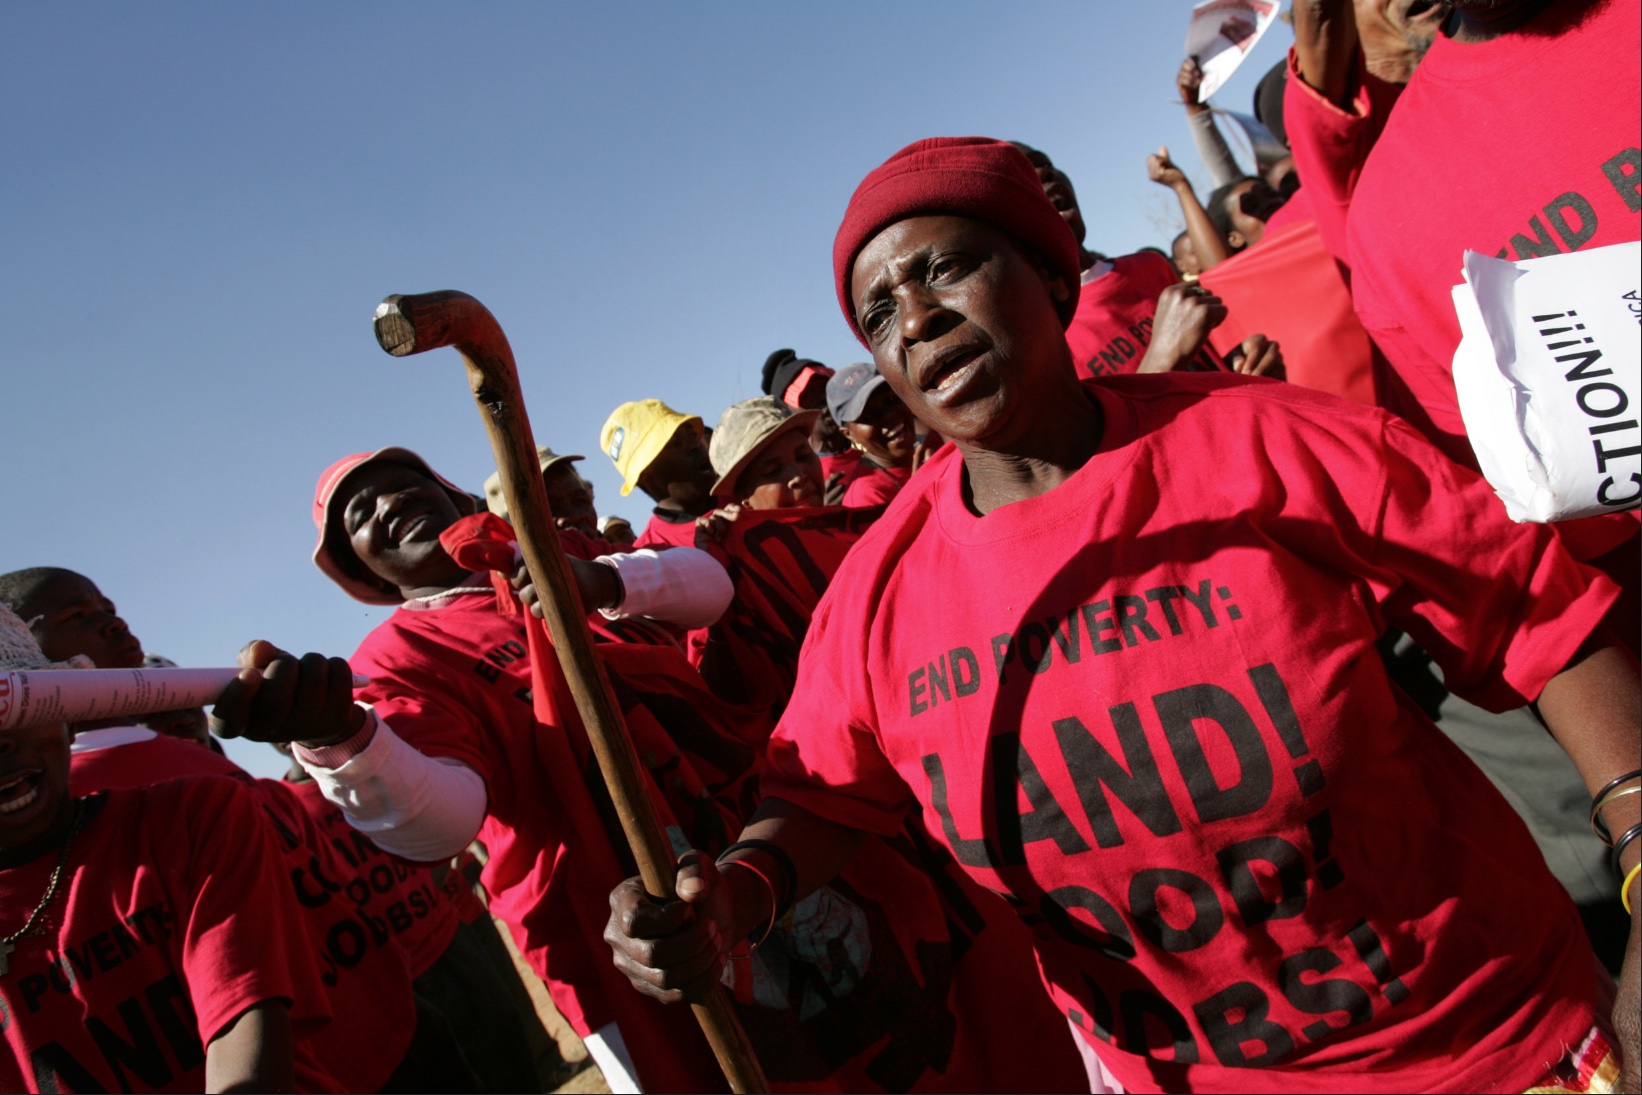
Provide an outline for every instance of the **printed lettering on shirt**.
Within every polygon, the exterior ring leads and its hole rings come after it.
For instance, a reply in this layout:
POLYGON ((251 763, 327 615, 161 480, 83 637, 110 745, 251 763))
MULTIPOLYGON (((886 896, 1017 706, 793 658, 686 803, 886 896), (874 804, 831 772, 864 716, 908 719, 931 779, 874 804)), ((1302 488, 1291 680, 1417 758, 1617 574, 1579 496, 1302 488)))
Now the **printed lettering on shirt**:
MULTIPOLYGON (((1203 577, 1194 585, 1171 585, 1111 595, 991 637, 984 649, 990 650, 990 672, 999 685, 1075 665, 1085 657, 1120 652, 1244 618, 1230 588, 1203 577)), ((981 663, 972 647, 958 646, 931 658, 907 673, 909 715, 914 717, 982 690, 981 663)))
POLYGON ((44 1092, 70 1090, 77 1092, 130 1091, 140 1086, 157 1090, 170 1085, 179 1077, 203 1066, 206 1054, 198 1035, 196 1018, 186 990, 174 973, 168 973, 142 990, 84 1019, 84 1028, 100 1054, 101 1062, 79 1060, 58 1040, 35 1047, 30 1054, 36 1089, 44 1092))
MULTIPOLYGON (((204 1053, 190 999, 176 974, 168 972, 141 990, 83 1017, 84 1028, 102 1060, 80 1060, 58 1040, 33 1047, 30 1060, 38 1090, 102 1091, 165 1086, 204 1063, 204 1053)), ((81 1004, 75 991, 156 947, 166 948, 174 930, 174 917, 168 903, 156 902, 139 908, 93 932, 83 933, 57 951, 46 951, 44 968, 18 977, 14 992, 0 993, 0 1033, 7 1031, 18 1014, 32 1015, 59 1010, 58 999, 69 998, 64 1007, 80 1019, 81 1004)))
POLYGON ((264 804, 264 815, 274 820, 288 866, 288 875, 297 903, 306 909, 322 909, 339 902, 332 910, 339 916, 326 927, 318 956, 321 981, 328 987, 337 986, 341 972, 358 966, 373 949, 387 946, 394 935, 410 925, 403 910, 385 908, 380 896, 391 891, 395 870, 410 869, 390 862, 373 882, 369 876, 338 880, 326 866, 319 854, 298 848, 300 841, 278 818, 277 813, 264 804), (397 929, 392 926, 396 920, 404 925, 397 929))
MULTIPOLYGON (((1599 214, 1593 201, 1583 193, 1570 190, 1554 197, 1540 209, 1527 217, 1524 231, 1513 233, 1505 245, 1496 252, 1497 258, 1521 260, 1575 251, 1595 236, 1598 230, 1599 214)), ((1642 209, 1642 150, 1626 147, 1600 165, 1601 174, 1628 211, 1635 213, 1642 209)))
POLYGON ((145 948, 164 945, 170 938, 175 923, 169 904, 157 902, 134 910, 130 916, 116 921, 100 931, 81 936, 79 942, 65 945, 60 953, 48 952, 46 971, 25 975, 18 984, 23 1006, 29 1014, 38 1013, 52 991, 60 995, 70 995, 81 981, 88 982, 135 956, 145 948))
MULTIPOLYGON (((929 800, 956 859, 966 866, 997 870, 1003 894, 1030 925, 1117 962, 1200 951, 1235 923, 1246 929, 1301 916, 1309 904, 1347 879, 1332 851, 1335 824, 1329 808, 1318 808, 1290 830, 1212 842, 1213 824, 1257 815, 1276 797, 1310 799, 1328 786, 1277 666, 1267 663, 1246 669, 1239 680, 1204 681, 1108 705, 1104 713, 1072 712, 1052 721, 1053 748, 1028 747, 1019 732, 991 733, 984 756, 992 792, 982 797, 980 831, 964 831, 953 814, 945 762, 938 752, 920 758, 930 784, 929 800), (1036 845, 1049 855, 1080 856, 1132 842, 1206 838, 1210 870, 1148 865, 1103 882, 1100 891, 1072 884, 1041 892, 1019 871, 1036 845), (1073 801, 1058 800, 1051 786, 1076 788, 1073 801), (1184 838, 1184 817, 1195 818, 1194 835, 1184 838), (1165 766, 1172 767, 1181 783, 1165 782, 1165 766)), ((1275 987, 1288 1007, 1312 1019, 1291 1029, 1273 1017, 1271 990, 1244 978, 1217 985, 1207 970, 1205 992, 1189 1008, 1200 1036, 1175 1005, 1153 993, 1128 989, 1114 999, 1093 980, 1084 985, 1090 1013, 1071 1008, 1067 1014, 1081 1029, 1133 1053, 1171 1052, 1177 1064, 1213 1059, 1228 1067, 1265 1067, 1292 1054, 1298 1046, 1331 1036, 1407 999, 1410 992, 1373 927, 1360 918, 1334 948, 1313 946, 1291 955, 1275 954, 1264 984, 1275 987)), ((1175 633, 1166 617, 1146 636, 1129 594, 1098 601, 1111 651, 1131 649, 1122 622, 1129 617, 1137 646, 1175 633)), ((1180 631, 1229 620, 1230 596, 1214 603, 1201 584, 1185 602, 1199 611, 1172 616, 1180 631)), ((1033 673, 1038 647, 1013 637, 1016 661, 1033 673)), ((1065 633, 1059 650, 1068 665, 1080 656, 1065 633)), ((1173 596, 1140 603, 1174 603, 1173 596)))
POLYGON ((1153 316, 1147 316, 1127 327, 1128 336, 1117 335, 1083 364, 1095 376, 1115 375, 1127 371, 1124 366, 1149 345, 1154 323, 1153 316))

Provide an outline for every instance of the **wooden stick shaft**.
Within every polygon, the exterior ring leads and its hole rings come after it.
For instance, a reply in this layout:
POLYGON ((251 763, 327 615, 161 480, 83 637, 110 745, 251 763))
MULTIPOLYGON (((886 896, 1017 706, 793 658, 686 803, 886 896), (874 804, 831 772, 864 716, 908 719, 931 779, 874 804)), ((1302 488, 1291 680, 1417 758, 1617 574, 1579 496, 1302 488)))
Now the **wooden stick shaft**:
MULTIPOLYGON (((497 462, 502 490, 529 574, 540 596, 546 626, 647 891, 656 896, 673 898, 676 858, 646 785, 646 776, 626 729, 609 681, 596 654, 581 602, 552 518, 511 350, 499 325, 481 303, 464 293, 448 292, 389 297, 377 310, 377 338, 387 352, 401 357, 450 344, 460 353, 497 462)), ((720 987, 703 1003, 692 1007, 734 1092, 765 1092, 769 1089, 753 1049, 720 987)))

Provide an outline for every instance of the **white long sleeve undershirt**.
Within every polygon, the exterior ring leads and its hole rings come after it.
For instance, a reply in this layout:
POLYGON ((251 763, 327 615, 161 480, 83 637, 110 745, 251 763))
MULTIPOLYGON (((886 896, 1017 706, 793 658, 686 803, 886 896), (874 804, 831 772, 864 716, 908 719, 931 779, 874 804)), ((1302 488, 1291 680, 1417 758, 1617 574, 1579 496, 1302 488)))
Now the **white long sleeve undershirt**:
MULTIPOLYGON (((386 851, 415 862, 434 862, 458 855, 475 838, 487 812, 488 797, 483 778, 469 766, 452 758, 427 757, 395 734, 388 722, 365 704, 368 716, 362 730, 344 743, 311 750, 297 744, 293 751, 328 800, 341 808, 349 823, 386 851)), ((601 610, 609 619, 644 615, 688 629, 708 626, 722 615, 735 593, 725 569, 705 551, 679 547, 660 552, 648 549, 598 559, 617 570, 624 590, 623 600, 615 609, 601 610)))
POLYGON ((429 863, 452 858, 468 846, 477 834, 487 812, 488 798, 483 779, 468 765, 452 758, 428 757, 398 737, 384 719, 366 705, 368 716, 364 728, 345 743, 312 750, 297 744, 292 752, 317 783, 325 798, 340 807, 350 824, 386 851, 412 861, 429 863))
POLYGON ((734 597, 734 587, 725 569, 710 554, 694 548, 674 547, 661 551, 646 549, 600 557, 596 561, 617 570, 624 590, 623 601, 612 609, 601 609, 601 614, 611 619, 635 616, 644 616, 674 624, 687 630, 705 627, 720 619, 734 597))

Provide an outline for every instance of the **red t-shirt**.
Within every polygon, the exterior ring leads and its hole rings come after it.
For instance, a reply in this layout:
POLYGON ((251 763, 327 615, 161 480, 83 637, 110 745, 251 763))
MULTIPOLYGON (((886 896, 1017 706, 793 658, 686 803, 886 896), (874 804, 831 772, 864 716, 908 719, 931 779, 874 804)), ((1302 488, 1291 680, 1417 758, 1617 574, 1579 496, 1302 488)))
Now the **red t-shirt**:
POLYGON ((380 919, 385 922, 405 954, 412 978, 420 977, 446 952, 462 920, 451 900, 434 880, 431 869, 390 856, 348 823, 340 808, 328 802, 314 781, 284 783, 333 850, 349 866, 354 878, 369 886, 380 919))
POLYGON ((1467 249, 1514 260, 1640 239, 1642 160, 1637 126, 1642 113, 1642 69, 1637 62, 1637 26, 1642 23, 1640 0, 1606 0, 1570 29, 1583 5, 1552 5, 1520 30, 1485 43, 1458 44, 1440 35, 1402 94, 1371 154, 1352 197, 1347 234, 1356 306, 1365 326, 1388 358, 1402 387, 1393 406, 1461 464, 1476 466, 1457 404, 1450 362, 1461 337, 1450 289, 1461 282, 1462 253, 1467 249))
POLYGON ((1164 289, 1180 280, 1169 260, 1158 252, 1145 250, 1111 259, 1112 269, 1081 286, 1077 308, 1066 330, 1066 337, 1079 377, 1089 378, 1135 372, 1149 344, 1158 296, 1164 289))
POLYGON ((842 481, 846 487, 862 471, 862 457, 859 450, 850 447, 839 453, 831 454, 820 454, 818 458, 822 467, 823 480, 829 479, 833 474, 842 473, 844 477, 842 481))
POLYGON ((653 513, 645 528, 635 541, 634 548, 656 548, 672 546, 695 546, 696 517, 685 514, 678 514, 679 520, 663 516, 659 511, 653 513))
MULTIPOLYGON (((635 872, 574 706, 560 678, 557 718, 545 725, 537 720, 524 616, 500 614, 494 596, 469 595, 417 609, 401 608, 368 636, 349 662, 373 681, 358 697, 371 703, 399 736, 428 756, 456 758, 486 781, 487 813, 477 837, 490 853, 481 876, 493 913, 510 927, 524 959, 547 986, 559 1011, 582 1036, 616 1020, 634 1053, 646 1089, 691 1090, 714 1083, 718 1070, 688 1009, 665 1007, 638 995, 614 969, 602 938, 611 888, 635 872)), ((716 700, 705 689, 665 691, 666 666, 693 675, 681 652, 669 647, 607 643, 599 648, 645 762, 676 792, 680 812, 688 813, 689 799, 699 797, 705 807, 680 822, 679 845, 723 848, 732 829, 711 808, 696 769, 637 700, 647 694, 681 721, 716 700), (635 662, 632 682, 615 662, 635 662)), ((678 729, 680 738, 696 737, 727 766, 753 764, 753 751, 741 742, 726 742, 704 724, 678 729)))
MULTIPOLYGON (((302 960, 307 944, 284 868, 252 803, 237 786, 219 778, 199 778, 91 796, 81 803, 86 816, 70 848, 67 868, 42 930, 17 942, 0 985, 0 1026, 8 1052, 0 1053, 0 1091, 204 1091, 206 1046, 238 1016, 263 1000, 289 1004, 294 1028, 301 1035, 325 1024, 329 1015, 312 963, 302 960)), ((22 866, 0 871, 0 935, 18 931, 45 892, 59 856, 55 851, 22 866)), ((303 1090, 341 1090, 315 1072, 298 1045, 298 1082, 303 1090)))
POLYGON ((879 507, 869 509, 823 506, 765 510, 743 509, 721 542, 710 544, 706 550, 724 566, 736 593, 725 613, 709 627, 690 632, 688 654, 710 688, 722 698, 767 715, 752 743, 760 752, 793 689, 800 650, 812 613, 847 552, 883 510, 879 507))
POLYGON ((1494 710, 1524 705, 1565 664, 1615 595, 1609 581, 1572 561, 1545 527, 1510 524, 1479 477, 1448 462, 1394 417, 1284 384, 1229 376, 1116 377, 1085 386, 1106 422, 1099 451, 1059 488, 976 519, 964 505, 960 455, 941 453, 847 557, 811 624, 796 692, 770 747, 764 791, 867 831, 891 832, 913 808, 977 881, 1007 896, 1034 930, 1040 965, 1051 992, 1128 1090, 1273 1091, 1521 1090, 1595 1023, 1596 970, 1577 915, 1518 818, 1485 778, 1387 678, 1373 645, 1388 625, 1403 628, 1437 654, 1452 690, 1494 710))
POLYGON ((306 935, 306 948, 284 952, 293 964, 304 951, 313 958, 333 1022, 314 1033, 306 1043, 311 1054, 345 1091, 378 1090, 404 1058, 415 1029, 415 1009, 406 955, 394 938, 389 899, 372 888, 368 875, 358 874, 321 834, 293 791, 278 780, 255 780, 228 759, 196 743, 157 734, 153 739, 72 754, 69 786, 77 794, 226 777, 246 791, 248 801, 258 806, 283 860, 284 891, 294 895, 306 935))
POLYGON ((883 505, 893 500, 912 476, 911 468, 891 467, 879 467, 863 461, 858 474, 851 481, 841 501, 842 506, 853 508, 863 508, 883 505))

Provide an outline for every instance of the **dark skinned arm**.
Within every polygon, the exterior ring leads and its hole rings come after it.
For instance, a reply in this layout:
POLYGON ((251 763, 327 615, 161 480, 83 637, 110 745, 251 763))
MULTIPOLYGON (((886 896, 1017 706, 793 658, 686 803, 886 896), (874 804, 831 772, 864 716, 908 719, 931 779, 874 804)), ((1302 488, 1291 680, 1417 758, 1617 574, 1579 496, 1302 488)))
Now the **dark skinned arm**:
POLYGON ((1296 57, 1300 74, 1307 84, 1336 106, 1349 110, 1359 47, 1359 41, 1354 6, 1351 0, 1299 0, 1293 6, 1296 57))
POLYGON ((1180 204, 1186 227, 1203 270, 1207 270, 1230 257, 1232 252, 1225 239, 1211 221, 1182 170, 1171 162, 1167 147, 1163 146, 1155 153, 1149 156, 1147 161, 1148 175, 1151 180, 1172 190, 1180 204))
MULTIPOLYGON (((621 582, 614 568, 603 564, 567 556, 567 561, 584 609, 589 613, 602 609, 615 609, 624 595, 621 582)), ((545 618, 539 595, 531 582, 526 566, 521 562, 510 581, 522 601, 538 619, 545 618)))
MULTIPOLYGON (((1636 662, 1620 647, 1589 641, 1562 672, 1546 685, 1537 703, 1540 716, 1576 765, 1591 794, 1620 774, 1636 769, 1642 753, 1642 731, 1639 727, 1642 694, 1636 662)), ((1613 1017, 1622 1064, 1621 1090, 1637 1092, 1642 1079, 1642 929, 1642 885, 1633 884, 1631 930, 1619 983, 1613 1017)), ((1603 812, 1603 820, 1615 838, 1642 819, 1642 795, 1632 794, 1611 802, 1603 812)), ((1621 876, 1642 860, 1642 840, 1629 844, 1619 866, 1621 876)))
POLYGON ((1166 287, 1156 301, 1151 339, 1136 371, 1140 373, 1170 372, 1187 364, 1200 352, 1212 330, 1225 320, 1228 311, 1220 298, 1204 288, 1191 284, 1180 283, 1166 287))
MULTIPOLYGON (((698 851, 681 856, 674 901, 660 903, 646 894, 639 878, 627 879, 611 893, 611 915, 603 936, 613 949, 615 965, 640 992, 667 1003, 698 1000, 718 981, 729 952, 744 938, 760 939, 773 911, 770 888, 753 871, 729 865, 744 857, 773 881, 781 878, 780 868, 766 851, 741 850, 720 866, 698 851)), ((785 850, 798 872, 795 902, 829 881, 849 863, 866 834, 826 819, 783 799, 766 799, 738 839, 768 840, 785 850)))
POLYGON ((288 1007, 283 1001, 267 1000, 254 1005, 217 1034, 206 1048, 205 1087, 206 1092, 290 1092, 294 1090, 293 1046, 288 1007))

